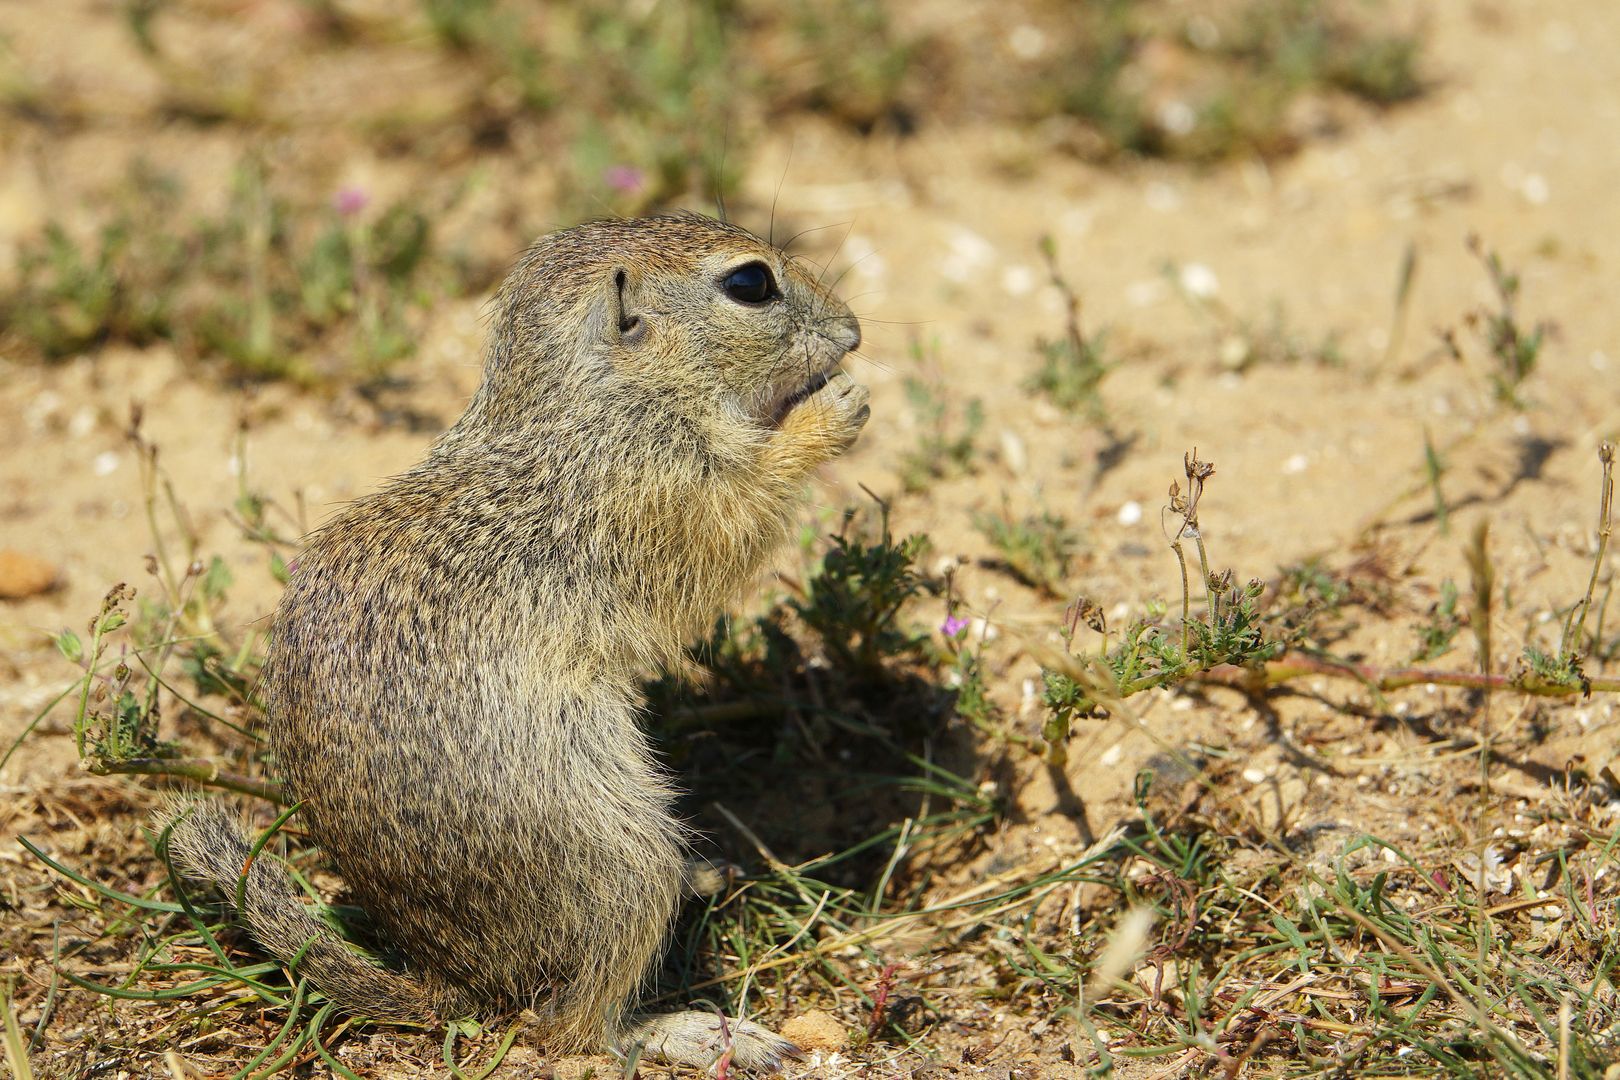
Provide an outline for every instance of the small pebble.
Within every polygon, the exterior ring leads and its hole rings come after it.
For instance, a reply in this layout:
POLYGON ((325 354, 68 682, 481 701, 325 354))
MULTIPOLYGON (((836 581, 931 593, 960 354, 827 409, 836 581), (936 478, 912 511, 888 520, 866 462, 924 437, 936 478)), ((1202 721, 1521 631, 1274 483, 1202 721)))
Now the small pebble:
POLYGON ((1215 274, 1208 266, 1201 263, 1188 263, 1181 267, 1179 277, 1182 288, 1195 298, 1206 299, 1213 297, 1219 292, 1219 281, 1215 274))
POLYGON ((1045 53, 1047 48, 1047 36, 1042 30, 1028 23, 1020 23, 1009 32, 1007 39, 1008 46, 1015 56, 1022 60, 1035 60, 1045 53))
POLYGON ((1197 125, 1197 112, 1186 102, 1178 99, 1165 102, 1159 109, 1157 118, 1160 126, 1172 135, 1183 136, 1189 134, 1197 125))
POLYGON ((823 1010, 810 1010, 786 1021, 780 1028, 780 1034, 803 1050, 835 1050, 845 1046, 849 1033, 836 1018, 823 1010))
POLYGON ((1178 192, 1170 185, 1162 181, 1156 181, 1147 185, 1144 194, 1145 200, 1149 208, 1159 212, 1169 213, 1181 207, 1182 199, 1178 192))
POLYGON ((1125 294, 1127 302, 1132 306, 1138 308, 1147 307, 1159 302, 1165 291, 1164 283, 1156 279, 1149 279, 1131 283, 1126 287, 1125 294))
POLYGON ((1034 271, 1026 265, 1013 265, 1004 269, 1002 276, 1002 286, 1005 292, 1011 296, 1018 297, 1026 296, 1034 290, 1037 281, 1034 271))
POLYGON ((10 549, 0 549, 0 599, 19 599, 47 592, 57 584, 60 575, 56 566, 40 558, 10 549))

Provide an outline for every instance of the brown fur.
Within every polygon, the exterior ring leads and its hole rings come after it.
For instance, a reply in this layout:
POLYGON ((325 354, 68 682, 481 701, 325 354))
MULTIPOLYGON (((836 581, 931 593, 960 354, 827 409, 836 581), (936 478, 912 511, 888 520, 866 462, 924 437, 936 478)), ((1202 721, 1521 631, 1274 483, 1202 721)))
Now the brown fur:
MULTIPOLYGON (((638 725, 640 676, 678 662, 682 648, 754 576, 783 535, 809 472, 848 447, 868 417, 865 390, 838 373, 800 402, 793 391, 816 386, 860 340, 850 311, 779 251, 737 227, 685 215, 585 225, 542 239, 527 252, 501 289, 481 386, 463 416, 415 468, 344 511, 309 540, 281 602, 263 687, 277 762, 306 822, 384 937, 410 964, 404 978, 357 958, 307 916, 287 915, 291 884, 255 863, 244 914, 263 945, 287 959, 316 937, 300 968, 335 999, 368 1016, 423 1020, 533 1006, 545 1020, 547 1047, 560 1052, 639 1044, 672 1060, 710 1060, 724 1048, 718 1017, 696 1013, 628 1020, 627 1010, 661 952, 686 879, 686 836, 671 812, 672 789, 638 725), (720 287, 728 271, 753 260, 769 266, 783 295, 762 305, 739 304, 720 287)), ((221 813, 204 810, 178 819, 171 848, 186 871, 233 889, 247 848, 221 813)), ((738 1063, 771 1066, 793 1047, 755 1026, 726 1022, 738 1063)))

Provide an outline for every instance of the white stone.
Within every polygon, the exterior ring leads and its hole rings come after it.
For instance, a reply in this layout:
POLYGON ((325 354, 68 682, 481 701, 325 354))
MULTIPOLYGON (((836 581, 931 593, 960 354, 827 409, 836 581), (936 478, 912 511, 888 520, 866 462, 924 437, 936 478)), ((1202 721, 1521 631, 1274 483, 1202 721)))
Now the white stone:
POLYGON ((1007 44, 1012 53, 1021 60, 1036 60, 1047 51, 1047 36, 1042 30, 1030 24, 1023 23, 1016 26, 1008 33, 1007 44))
POLYGON ((1179 277, 1181 287, 1189 294, 1200 299, 1207 299, 1219 294, 1219 281, 1215 274, 1207 265, 1200 263, 1187 263, 1180 268, 1179 277))
POLYGON ((1173 186, 1163 181, 1153 181, 1147 185, 1144 191, 1144 198, 1149 208, 1158 212, 1167 213, 1177 210, 1182 204, 1182 198, 1173 186))
POLYGON ((1034 290, 1037 282, 1036 275, 1032 269, 1023 265, 1012 265, 1004 269, 1002 276, 1002 287, 1010 296, 1019 297, 1026 296, 1034 290))

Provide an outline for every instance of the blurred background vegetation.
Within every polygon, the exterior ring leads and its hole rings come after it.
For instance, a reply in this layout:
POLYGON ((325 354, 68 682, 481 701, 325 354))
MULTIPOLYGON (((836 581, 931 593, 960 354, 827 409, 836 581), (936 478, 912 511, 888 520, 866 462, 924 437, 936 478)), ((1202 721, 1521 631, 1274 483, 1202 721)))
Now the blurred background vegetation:
POLYGON ((1027 0, 1007 5, 911 5, 888 0, 680 0, 520 2, 516 0, 120 0, 120 40, 82 43, 109 56, 106 80, 74 79, 22 34, 0 41, 0 139, 60 160, 44 213, 0 254, 0 346, 47 362, 116 342, 139 346, 162 341, 236 379, 375 380, 413 349, 423 312, 441 297, 485 292, 531 236, 590 217, 736 202, 755 145, 789 123, 821 123, 870 139, 903 139, 927 127, 1017 126, 1040 149, 1116 167, 1155 157, 1207 168, 1232 159, 1277 158, 1367 112, 1421 94, 1420 31, 1366 0, 1236 0, 1191 6, 1167 0, 1027 0), (96 169, 74 167, 94 152, 96 169))

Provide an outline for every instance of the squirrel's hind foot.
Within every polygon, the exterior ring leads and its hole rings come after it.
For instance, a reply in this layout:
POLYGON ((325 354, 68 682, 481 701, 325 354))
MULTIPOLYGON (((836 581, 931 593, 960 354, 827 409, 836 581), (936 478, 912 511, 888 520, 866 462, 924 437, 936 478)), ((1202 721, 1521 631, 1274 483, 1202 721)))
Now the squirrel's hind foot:
POLYGON ((667 1063, 712 1068, 729 1052, 731 1064, 746 1069, 772 1073, 779 1071, 785 1061, 802 1057, 802 1052, 793 1043, 754 1023, 707 1012, 693 1011, 639 1016, 619 1042, 620 1051, 628 1053, 639 1047, 644 1055, 667 1063))

